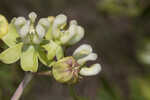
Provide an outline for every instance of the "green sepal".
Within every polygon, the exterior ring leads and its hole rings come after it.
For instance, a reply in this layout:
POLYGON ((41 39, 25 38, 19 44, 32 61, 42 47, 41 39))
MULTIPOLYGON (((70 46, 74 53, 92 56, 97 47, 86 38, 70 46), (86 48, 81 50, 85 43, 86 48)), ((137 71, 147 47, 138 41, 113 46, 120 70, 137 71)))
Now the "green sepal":
POLYGON ((6 18, 4 18, 6 17, 0 14, 0 39, 8 33, 8 22, 6 18))
MULTIPOLYGON (((68 61, 69 59, 69 61, 73 59, 72 57, 68 57, 64 58, 58 61, 54 64, 52 69, 52 73, 56 81, 60 82, 61 83, 65 83, 71 80, 73 76, 72 69, 71 71, 72 66, 71 66, 67 63, 68 61)), ((74 60, 73 61, 74 63, 74 60)))
POLYGON ((38 57, 41 63, 45 65, 46 66, 48 66, 50 64, 50 60, 49 62, 46 52, 45 54, 45 49, 43 48, 38 48, 38 57))
POLYGON ((51 24, 45 36, 46 39, 48 40, 52 39, 52 26, 51 24))
POLYGON ((6 44, 10 47, 14 46, 15 44, 16 46, 17 40, 17 39, 19 36, 14 25, 13 24, 9 24, 8 29, 8 33, 3 37, 2 38, 2 39, 4 42, 6 44))
POLYGON ((56 52, 56 56, 57 60, 59 60, 64 57, 64 52, 62 47, 60 46, 58 46, 56 52))
POLYGON ((18 59, 19 61, 20 55, 21 57, 21 52, 23 43, 18 43, 20 44, 17 44, 7 49, 0 54, 0 60, 5 63, 8 64, 10 64, 16 62, 18 59))
POLYGON ((56 51, 58 46, 55 42, 51 41, 49 41, 51 42, 43 46, 47 52, 47 54, 48 60, 52 60, 56 55, 56 51))
POLYGON ((21 68, 25 71, 37 72, 38 68, 38 54, 35 49, 34 46, 30 45, 24 48, 26 50, 23 50, 21 57, 21 68))

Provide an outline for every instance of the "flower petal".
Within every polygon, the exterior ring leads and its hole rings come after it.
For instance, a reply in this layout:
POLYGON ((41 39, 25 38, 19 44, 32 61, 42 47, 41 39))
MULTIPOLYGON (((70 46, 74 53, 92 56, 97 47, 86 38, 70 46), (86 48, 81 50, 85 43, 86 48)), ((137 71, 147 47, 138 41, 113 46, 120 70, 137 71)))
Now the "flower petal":
POLYGON ((70 40, 76 35, 77 31, 77 25, 71 25, 68 30, 68 32, 67 30, 61 38, 61 42, 64 44, 67 44, 69 40, 70 40))
POLYGON ((28 33, 30 28, 30 21, 27 21, 26 23, 19 31, 20 36, 24 38, 28 33))
POLYGON ((10 64, 16 62, 18 60, 19 60, 21 54, 22 46, 24 44, 20 43, 18 44, 16 44, 16 45, 9 48, 4 51, 0 54, 0 60, 5 63, 8 64, 10 64))
POLYGON ((36 27, 36 31, 39 37, 39 38, 43 38, 45 35, 45 30, 42 25, 38 24, 36 27))
POLYGON ((21 57, 21 66, 24 71, 26 71, 37 72, 38 68, 38 59, 37 52, 36 52, 34 47, 31 45, 27 47, 26 50, 23 51, 21 57))
POLYGON ((84 44, 82 45, 75 50, 73 54, 73 56, 75 59, 79 59, 89 55, 92 51, 92 47, 91 46, 87 44, 84 44))
POLYGON ((16 19, 14 23, 14 25, 18 28, 25 24, 26 23, 26 19, 23 17, 20 17, 16 18, 16 19))
POLYGON ((68 45, 72 45, 80 41, 84 36, 84 30, 80 25, 79 27, 78 25, 77 30, 75 37, 71 39, 68 43, 70 44, 68 45))
POLYGON ((61 29, 65 26, 67 22, 65 21, 67 21, 67 17, 65 15, 61 14, 57 16, 56 17, 54 20, 52 30, 52 34, 55 39, 59 38, 61 34, 60 28, 61 29))
POLYGON ((97 75, 101 70, 101 65, 99 64, 96 64, 92 65, 92 66, 88 68, 89 67, 85 67, 81 68, 80 73, 81 75, 86 76, 90 76, 97 75))
POLYGON ((77 59, 78 64, 82 65, 88 61, 93 61, 97 59, 97 54, 95 53, 90 53, 89 55, 82 58, 78 60, 77 59))

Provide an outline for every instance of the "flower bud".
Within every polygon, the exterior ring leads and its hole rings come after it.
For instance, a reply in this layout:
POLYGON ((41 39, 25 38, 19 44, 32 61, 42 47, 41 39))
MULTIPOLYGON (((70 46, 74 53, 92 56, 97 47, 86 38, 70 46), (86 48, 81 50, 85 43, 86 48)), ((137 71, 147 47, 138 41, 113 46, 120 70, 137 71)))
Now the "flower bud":
POLYGON ((0 38, 4 37, 3 36, 7 34, 8 30, 8 22, 6 18, 2 15, 0 15, 0 38))
POLYGON ((57 81, 61 83, 65 83, 70 82, 68 83, 73 83, 77 82, 79 70, 79 65, 78 65, 73 57, 66 57, 56 62, 53 67, 52 70, 53 75, 56 80, 57 81))
POLYGON ((37 17, 37 14, 35 12, 31 12, 29 15, 29 17, 32 23, 34 23, 37 17))
POLYGON ((91 76, 96 75, 101 71, 101 67, 100 64, 96 64, 92 65, 92 66, 88 68, 89 67, 85 67, 81 68, 80 73, 81 75, 86 76, 91 76))
POLYGON ((71 20, 70 23, 70 25, 77 25, 78 24, 76 20, 71 20))

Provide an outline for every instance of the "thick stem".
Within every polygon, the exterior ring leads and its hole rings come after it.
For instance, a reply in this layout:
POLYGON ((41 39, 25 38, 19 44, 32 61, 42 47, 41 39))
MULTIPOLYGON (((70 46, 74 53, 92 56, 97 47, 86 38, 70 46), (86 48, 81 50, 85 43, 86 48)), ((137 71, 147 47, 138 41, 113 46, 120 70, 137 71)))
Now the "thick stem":
POLYGON ((33 74, 31 73, 26 73, 26 74, 23 80, 19 85, 17 89, 11 99, 12 100, 19 100, 19 98, 20 98, 22 94, 24 89, 29 82, 30 82, 33 77, 33 74))

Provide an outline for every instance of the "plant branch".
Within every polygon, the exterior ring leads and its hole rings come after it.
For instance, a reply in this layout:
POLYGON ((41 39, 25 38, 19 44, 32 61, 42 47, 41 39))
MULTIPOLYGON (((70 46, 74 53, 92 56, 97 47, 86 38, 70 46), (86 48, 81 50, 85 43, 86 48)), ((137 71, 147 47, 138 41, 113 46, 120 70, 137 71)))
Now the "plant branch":
POLYGON ((33 74, 31 73, 26 73, 26 74, 23 80, 19 85, 17 89, 11 99, 12 100, 19 100, 19 98, 20 98, 22 94, 24 89, 31 80, 33 78, 33 74))

